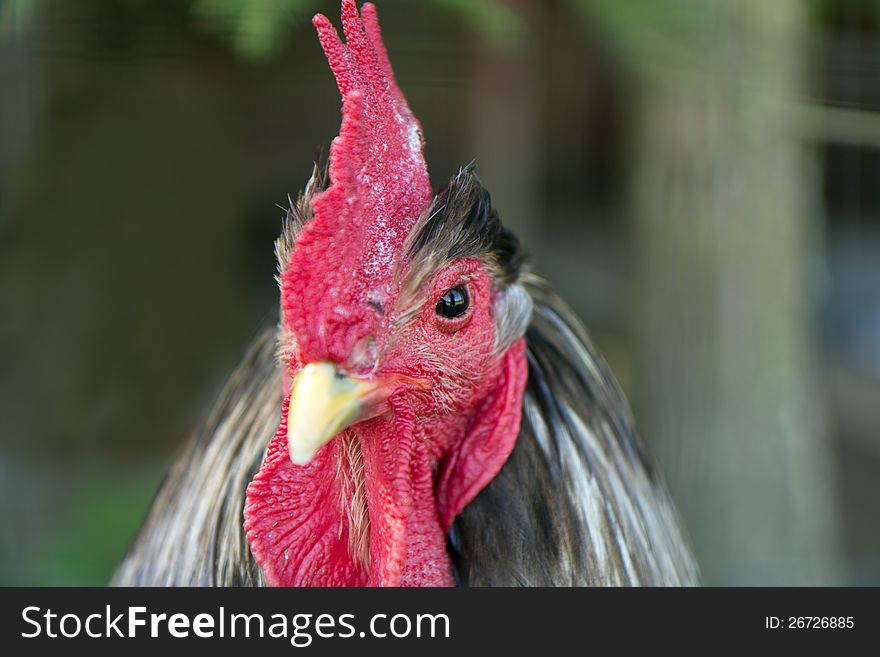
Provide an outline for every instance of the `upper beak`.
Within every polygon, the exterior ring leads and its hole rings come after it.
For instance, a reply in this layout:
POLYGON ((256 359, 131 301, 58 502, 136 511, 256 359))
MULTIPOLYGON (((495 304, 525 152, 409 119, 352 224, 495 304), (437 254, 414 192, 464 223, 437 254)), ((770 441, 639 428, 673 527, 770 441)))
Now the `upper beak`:
POLYGON ((379 415, 386 411, 390 387, 383 386, 381 382, 350 377, 341 372, 334 363, 327 362, 305 364, 292 383, 288 413, 287 434, 290 459, 294 464, 303 465, 309 463, 319 448, 344 429, 356 423, 379 415))

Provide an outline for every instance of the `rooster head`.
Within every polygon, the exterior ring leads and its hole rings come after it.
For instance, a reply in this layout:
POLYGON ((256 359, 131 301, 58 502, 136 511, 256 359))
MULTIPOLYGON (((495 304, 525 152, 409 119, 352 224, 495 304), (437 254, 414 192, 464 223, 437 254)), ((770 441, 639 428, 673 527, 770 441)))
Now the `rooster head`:
POLYGON ((319 14, 312 20, 342 96, 342 124, 330 150, 329 186, 312 194, 296 235, 280 248, 281 349, 286 385, 280 426, 246 495, 245 528, 250 548, 270 585, 452 585, 455 577, 445 538, 456 516, 497 475, 515 445, 527 370, 523 337, 530 310, 530 298, 516 282, 521 258, 516 240, 503 228, 484 191, 469 168, 461 171, 435 198, 424 161, 422 130, 397 85, 381 37, 375 7, 366 3, 359 14, 354 0, 342 0, 344 44, 327 18, 319 14))

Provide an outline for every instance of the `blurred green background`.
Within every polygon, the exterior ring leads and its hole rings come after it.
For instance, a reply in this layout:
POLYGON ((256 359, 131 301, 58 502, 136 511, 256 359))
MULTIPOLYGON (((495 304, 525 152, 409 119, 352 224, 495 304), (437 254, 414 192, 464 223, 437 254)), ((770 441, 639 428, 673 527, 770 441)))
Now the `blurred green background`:
MULTIPOLYGON (((682 512, 708 584, 880 584, 880 68, 880 3, 875 0, 430 0, 378 0, 379 14, 398 81, 424 128, 435 187, 473 158, 502 215, 527 243, 535 263, 581 315, 631 397, 644 441, 658 460, 682 512)), ((167 464, 276 300, 272 245, 287 198, 296 193, 338 129, 340 100, 308 18, 319 10, 338 23, 338 1, 0 0, 0 584, 104 584, 133 536, 167 464)))

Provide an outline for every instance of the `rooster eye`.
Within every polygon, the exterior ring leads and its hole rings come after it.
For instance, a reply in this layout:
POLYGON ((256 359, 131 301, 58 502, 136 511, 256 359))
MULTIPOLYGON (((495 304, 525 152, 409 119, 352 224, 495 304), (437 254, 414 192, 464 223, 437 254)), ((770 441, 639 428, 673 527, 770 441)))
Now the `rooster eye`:
POLYGON ((438 301, 436 308, 436 313, 441 316, 450 319, 458 318, 466 312, 469 306, 469 297, 465 286, 456 286, 445 293, 442 298, 438 301))

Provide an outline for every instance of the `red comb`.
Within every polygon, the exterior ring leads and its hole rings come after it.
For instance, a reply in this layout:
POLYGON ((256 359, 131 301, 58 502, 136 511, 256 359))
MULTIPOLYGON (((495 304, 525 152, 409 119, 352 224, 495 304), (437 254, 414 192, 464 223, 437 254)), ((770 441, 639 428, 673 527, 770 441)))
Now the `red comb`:
POLYGON ((319 14, 312 20, 343 99, 342 125, 330 148, 330 186, 313 200, 314 217, 302 230, 282 280, 282 306, 286 323, 297 338, 302 361, 329 359, 345 362, 357 341, 371 332, 377 320, 377 308, 390 296, 394 266, 400 257, 405 237, 433 195, 422 151, 421 129, 396 83, 382 39, 375 6, 364 3, 360 16, 354 0, 342 0, 341 14, 346 43, 342 42, 328 18, 319 14))

